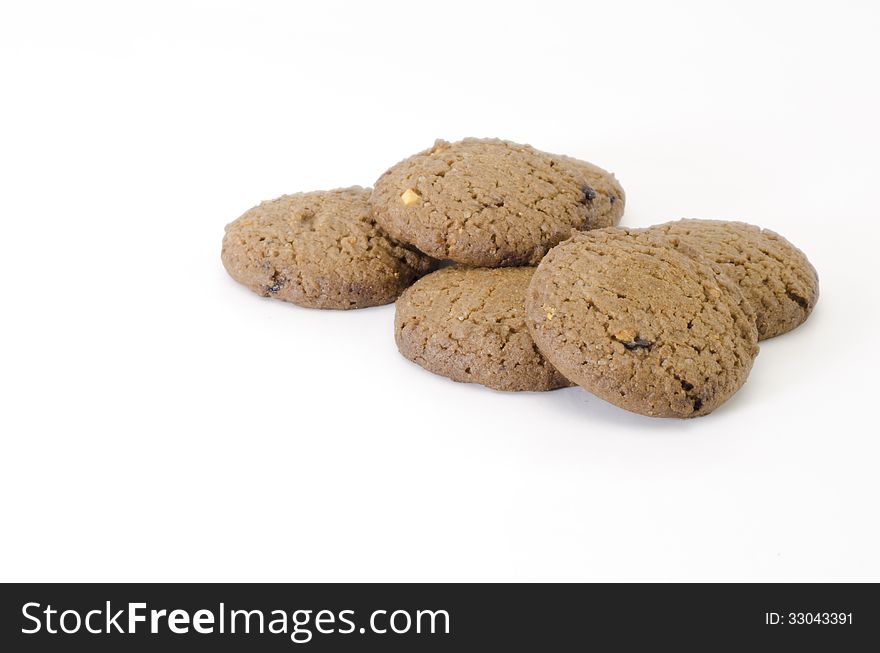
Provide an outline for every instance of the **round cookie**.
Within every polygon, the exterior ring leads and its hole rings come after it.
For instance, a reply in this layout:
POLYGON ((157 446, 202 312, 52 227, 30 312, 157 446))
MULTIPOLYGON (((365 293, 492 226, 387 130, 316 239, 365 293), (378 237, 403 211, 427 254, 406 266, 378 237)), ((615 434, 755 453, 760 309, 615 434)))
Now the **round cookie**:
POLYGON ((493 269, 448 267, 424 277, 403 293, 396 303, 395 337, 399 350, 405 357, 432 372, 460 382, 475 382, 498 390, 515 391, 546 391, 570 385, 544 358, 537 349, 525 325, 524 297, 534 268, 503 268, 493 269))
POLYGON ((371 199, 379 224, 394 238, 411 245, 431 256, 473 266, 501 266, 536 265, 549 249, 577 231, 615 225, 624 211, 624 192, 613 175, 591 164, 568 157, 545 153, 528 146, 500 140, 469 138, 455 143, 438 140, 433 147, 400 162, 384 173, 376 183, 371 199))
POLYGON ((674 243, 683 242, 697 250, 706 258, 717 263, 731 280, 738 284, 743 294, 755 310, 759 340, 767 339, 794 329, 805 321, 817 302, 819 290, 817 273, 804 254, 781 236, 769 230, 740 222, 686 219, 653 226, 650 230, 671 237, 674 243))
POLYGON ((744 383, 758 351, 754 315, 737 288, 718 268, 695 253, 679 251, 658 234, 613 228, 580 233, 550 251, 535 271, 526 296, 526 322, 539 349, 563 375, 601 398, 627 410, 650 416, 691 417, 709 413, 732 395, 744 383))
POLYGON ((221 256, 224 265, 232 277, 258 294, 313 308, 342 309, 359 308, 390 303, 417 278, 431 269, 433 262, 427 256, 393 241, 377 226, 368 201, 370 190, 359 187, 285 195, 252 208, 226 227, 221 256))

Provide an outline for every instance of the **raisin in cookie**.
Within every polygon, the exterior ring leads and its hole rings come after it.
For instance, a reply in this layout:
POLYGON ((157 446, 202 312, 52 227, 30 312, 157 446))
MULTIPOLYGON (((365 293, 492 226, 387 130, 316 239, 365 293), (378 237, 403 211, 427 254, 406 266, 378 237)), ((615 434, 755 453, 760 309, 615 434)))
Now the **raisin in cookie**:
POLYGON ((344 309, 365 307, 390 303, 417 278, 431 269, 433 261, 426 256, 392 240, 376 225, 368 200, 371 190, 358 187, 292 194, 258 204, 226 227, 221 256, 224 265, 232 277, 258 294, 313 308, 344 309))
POLYGON ((805 321, 817 302, 819 290, 817 273, 802 251, 774 232, 741 222, 686 219, 654 226, 650 229, 672 238, 673 242, 683 242, 697 250, 706 258, 717 263, 731 280, 738 284, 743 294, 755 310, 759 339, 767 339, 794 329, 805 321))
POLYGON ((400 162, 384 173, 376 183, 371 199, 379 224, 394 238, 411 245, 431 256, 473 266, 501 266, 536 265, 550 248, 578 231, 616 224, 624 210, 624 192, 613 175, 591 164, 568 157, 545 153, 528 146, 500 140, 469 138, 455 143, 438 140, 433 147, 400 162))
POLYGON ((690 417, 709 413, 730 397, 744 383, 758 351, 753 312, 737 288, 714 264, 701 259, 697 253, 679 251, 661 235, 615 228, 580 233, 550 251, 538 267, 530 283, 526 299, 526 322, 539 349, 563 375, 601 398, 633 412, 651 416, 690 417))
POLYGON ((476 382, 497 390, 518 391, 544 391, 570 385, 544 358, 535 346, 525 324, 524 297, 534 268, 473 269, 450 267, 435 272, 421 279, 401 295, 396 304, 395 337, 399 349, 405 357, 434 373, 462 382, 476 382))

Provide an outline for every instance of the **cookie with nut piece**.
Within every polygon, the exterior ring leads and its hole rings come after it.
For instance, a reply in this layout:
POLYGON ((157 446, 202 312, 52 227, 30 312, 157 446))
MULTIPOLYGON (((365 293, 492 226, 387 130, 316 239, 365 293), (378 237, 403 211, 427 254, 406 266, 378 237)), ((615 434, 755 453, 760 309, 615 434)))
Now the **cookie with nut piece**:
POLYGON ((649 230, 668 236, 674 244, 685 243, 705 257, 717 263, 728 277, 736 283, 755 311, 759 339, 763 340, 788 332, 803 323, 809 316, 818 299, 819 291, 817 272, 803 252, 775 232, 742 222, 713 220, 685 219, 653 226, 649 230))
POLYGON ((538 351, 525 324, 525 293, 535 268, 472 268, 448 267, 425 276, 404 292, 396 302, 395 337, 399 350, 405 357, 430 371, 457 381, 478 383, 497 390, 514 391, 545 391, 571 385, 538 351))
POLYGON ((550 248, 579 231, 609 226, 617 223, 623 213, 625 200, 623 189, 611 173, 589 163, 565 156, 546 153, 529 146, 501 140, 469 138, 453 143, 438 140, 433 147, 408 158, 393 166, 377 180, 370 200, 378 222, 391 236, 435 258, 446 259, 470 266, 535 266, 550 248))
POLYGON ((758 351, 754 312, 736 285, 717 266, 694 251, 684 251, 685 244, 678 248, 661 234, 615 227, 580 233, 550 251, 533 275, 526 297, 526 321, 535 342, 546 358, 567 378, 601 398, 627 410, 649 416, 692 417, 707 414, 731 397, 744 384, 758 351))
POLYGON ((310 308, 343 309, 361 308, 393 302, 406 287, 433 267, 435 262, 424 254, 393 240, 377 225, 368 201, 370 190, 356 186, 333 190, 291 194, 255 206, 226 227, 221 256, 224 266, 233 278, 261 296, 275 298, 310 308))

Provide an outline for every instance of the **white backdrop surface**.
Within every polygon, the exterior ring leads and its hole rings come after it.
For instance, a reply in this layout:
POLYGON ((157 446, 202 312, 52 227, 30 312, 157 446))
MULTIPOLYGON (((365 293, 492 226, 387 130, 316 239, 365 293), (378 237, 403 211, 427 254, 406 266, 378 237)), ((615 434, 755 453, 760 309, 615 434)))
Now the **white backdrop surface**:
POLYGON ((878 199, 880 8, 873 2, 545 2, 534 3, 33 2, 0 8, 0 290, 3 296, 0 435, 0 580, 326 581, 331 580, 880 580, 878 392, 878 199), (763 343, 749 382, 713 415, 689 421, 657 420, 626 413, 575 388, 542 394, 504 394, 435 377, 398 356, 392 337, 393 306, 348 312, 314 311, 260 298, 232 282, 218 261, 223 226, 258 201, 301 190, 371 184, 388 166, 439 139, 499 136, 592 161, 615 172, 628 193, 624 225, 643 226, 679 217, 735 218, 775 229, 806 251, 820 274, 821 298, 812 319, 792 333, 763 343))

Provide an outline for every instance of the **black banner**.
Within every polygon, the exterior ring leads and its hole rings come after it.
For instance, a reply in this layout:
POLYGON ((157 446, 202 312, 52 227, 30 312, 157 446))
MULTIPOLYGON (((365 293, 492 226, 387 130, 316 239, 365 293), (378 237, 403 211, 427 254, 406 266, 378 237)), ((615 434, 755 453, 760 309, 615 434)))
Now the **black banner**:
POLYGON ((9 584, 0 586, 0 651, 110 651, 159 650, 164 652, 212 650, 283 651, 471 651, 483 646, 491 650, 578 650, 600 644, 604 650, 630 650, 640 647, 709 651, 732 646, 778 646, 784 649, 849 651, 878 646, 880 606, 876 584, 674 584, 490 584, 9 584))

